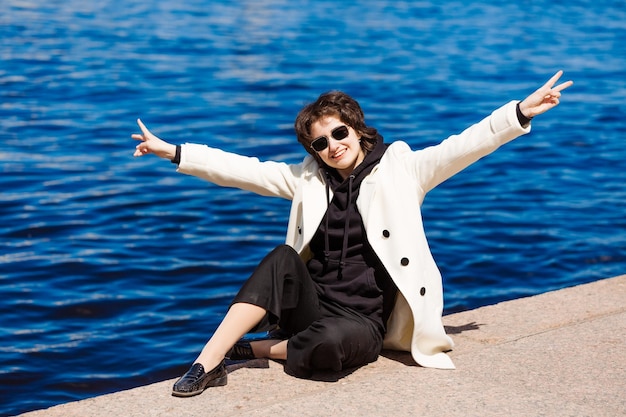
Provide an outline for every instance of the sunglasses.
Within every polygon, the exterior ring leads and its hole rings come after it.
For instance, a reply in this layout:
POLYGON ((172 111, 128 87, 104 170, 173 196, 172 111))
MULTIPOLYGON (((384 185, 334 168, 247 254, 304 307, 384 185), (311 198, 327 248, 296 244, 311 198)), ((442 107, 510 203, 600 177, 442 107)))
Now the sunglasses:
MULTIPOLYGON (((317 152, 321 152, 328 147, 328 137, 324 136, 320 136, 311 142, 310 146, 317 152)), ((335 128, 331 131, 331 135, 334 139, 339 141, 345 139, 349 135, 349 131, 347 126, 343 125, 335 128)))

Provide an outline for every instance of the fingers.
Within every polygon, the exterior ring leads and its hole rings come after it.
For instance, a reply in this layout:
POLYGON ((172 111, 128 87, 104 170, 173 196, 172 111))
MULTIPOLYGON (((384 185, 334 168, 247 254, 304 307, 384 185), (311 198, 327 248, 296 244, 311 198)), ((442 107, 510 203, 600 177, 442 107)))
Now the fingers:
POLYGON ((147 139, 147 135, 151 133, 150 132, 143 123, 140 119, 137 119, 137 122, 142 132, 142 134, 132 134, 131 137, 132 138, 136 140, 140 140, 144 141, 147 139))
POLYGON ((551 107, 554 107, 560 103, 559 99, 561 96, 561 91, 571 86, 574 83, 571 80, 560 84, 556 86, 553 85, 559 80, 563 73, 560 69, 556 74, 551 77, 537 92, 542 97, 541 101, 545 104, 550 104, 551 107))
POLYGON ((143 123, 140 119, 137 119, 137 122, 142 132, 142 134, 133 134, 131 137, 134 139, 141 140, 145 140, 149 138, 151 136, 153 136, 151 132, 149 130, 143 123))
POLYGON ((149 149, 145 145, 147 138, 148 140, 148 135, 151 135, 150 131, 149 131, 139 118, 137 122, 143 134, 132 134, 130 138, 141 141, 143 142, 137 145, 133 156, 137 157, 145 155, 149 153, 149 149))
POLYGON ((153 136, 152 134, 143 123, 140 119, 137 119, 137 122, 142 132, 141 134, 133 134, 132 133, 131 138, 144 142, 146 141, 153 136))
POLYGON ((559 70, 555 75, 551 77, 549 81, 543 86, 545 87, 552 88, 554 84, 558 81, 558 79, 562 76, 563 72, 562 70, 559 70))
POLYGON ((150 132, 140 119, 138 117, 137 122, 137 123, 142 131, 143 134, 146 135, 150 133, 150 132))
MULTIPOLYGON (((151 147, 148 142, 144 141, 143 141, 135 147, 135 150, 133 156, 137 157, 138 156, 142 156, 147 155, 151 153, 153 153, 153 151, 151 147)), ((136 135, 139 136, 141 135, 136 135)))
POLYGON ((546 87, 552 91, 550 92, 559 92, 571 86, 574 83, 571 80, 560 84, 554 88, 554 84, 559 80, 563 73, 563 71, 559 70, 544 86, 545 89, 546 87))
POLYGON ((573 85, 573 81, 570 80, 570 81, 565 82, 557 86, 552 89, 554 91, 559 92, 573 85))

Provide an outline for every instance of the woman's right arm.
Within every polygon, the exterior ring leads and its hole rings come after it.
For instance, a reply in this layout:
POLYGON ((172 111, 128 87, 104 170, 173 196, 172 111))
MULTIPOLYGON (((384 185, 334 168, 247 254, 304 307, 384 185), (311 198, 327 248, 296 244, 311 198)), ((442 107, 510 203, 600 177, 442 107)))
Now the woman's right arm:
POLYGON ((292 200, 298 182, 302 175, 302 171, 306 164, 289 164, 271 161, 261 162, 258 158, 243 156, 202 145, 194 144, 186 144, 179 146, 168 143, 150 132, 139 119, 138 124, 141 129, 142 134, 133 134, 131 138, 142 141, 136 148, 134 156, 153 154, 178 164, 178 172, 198 177, 220 186, 232 187, 254 192, 261 195, 280 197, 292 200))

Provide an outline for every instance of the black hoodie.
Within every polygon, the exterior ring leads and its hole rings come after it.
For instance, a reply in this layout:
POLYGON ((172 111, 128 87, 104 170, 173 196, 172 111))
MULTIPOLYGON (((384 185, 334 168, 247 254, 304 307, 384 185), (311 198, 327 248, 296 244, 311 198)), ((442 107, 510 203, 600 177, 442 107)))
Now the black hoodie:
POLYGON ((385 325, 395 299, 395 287, 388 273, 368 243, 361 216, 356 206, 356 202, 362 181, 380 161, 387 147, 379 135, 374 151, 370 151, 349 177, 344 180, 335 169, 325 166, 326 171, 327 189, 333 189, 333 198, 328 203, 327 211, 310 243, 310 247, 314 255, 307 265, 320 294, 328 299, 350 308, 374 320, 384 333, 385 325))

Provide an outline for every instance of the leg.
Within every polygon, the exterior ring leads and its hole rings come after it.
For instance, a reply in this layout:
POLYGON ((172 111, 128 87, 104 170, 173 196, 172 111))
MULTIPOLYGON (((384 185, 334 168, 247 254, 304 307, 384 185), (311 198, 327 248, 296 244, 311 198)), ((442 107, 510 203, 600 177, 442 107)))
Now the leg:
POLYGON ((244 303, 237 303, 232 305, 221 323, 213 335, 202 350, 195 363, 201 363, 205 369, 212 369, 221 362, 228 351, 241 337, 247 333, 263 319, 267 313, 265 309, 255 305, 244 303))
POLYGON ((231 306, 223 321, 206 345, 188 372, 179 379, 173 386, 172 395, 180 397, 188 397, 202 393, 206 388, 227 385, 227 374, 224 361, 225 352, 244 334, 265 316, 266 311, 260 307, 249 304, 239 303, 231 306))
POLYGON ((255 341, 250 343, 250 345, 256 358, 265 358, 279 360, 287 360, 287 348, 288 340, 262 340, 260 341, 255 341))
POLYGON ((310 378, 315 370, 325 370, 338 371, 353 367, 362 366, 376 360, 382 348, 382 334, 373 321, 352 312, 339 308, 334 311, 333 315, 326 315, 315 322, 304 331, 297 334, 289 340, 286 368, 287 372, 297 377, 310 378))
MULTIPOLYGON (((292 248, 282 245, 267 255, 241 289, 219 327, 204 347, 189 371, 174 384, 173 395, 180 396, 188 396, 200 394, 206 387, 226 385, 226 372, 224 364, 224 358, 229 349, 243 336, 256 327, 263 320, 268 317, 275 323, 298 329, 305 328, 311 321, 319 316, 317 294, 304 263, 292 248)), ((275 341, 271 344, 260 349, 263 355, 271 358, 282 359, 286 357, 286 342, 275 341)))
MULTIPOLYGON (((233 303, 246 303, 264 307, 268 314, 268 324, 279 325, 281 329, 294 333, 302 330, 319 317, 319 302, 316 289, 305 264, 297 253, 290 246, 282 245, 276 248, 262 261, 235 298, 233 303)), ((254 329, 261 332, 266 329, 254 329)))
MULTIPOLYGON (((242 337, 257 326, 269 313, 283 327, 295 328, 293 332, 301 330, 318 317, 318 304, 316 292, 304 263, 293 249, 285 245, 280 245, 265 257, 241 289, 219 327, 205 346, 195 362, 200 363, 207 369, 212 369, 222 360, 230 348, 242 337)), ((255 356, 260 357, 281 358, 281 346, 274 347, 279 341, 272 340, 262 346, 254 345, 255 356)), ((286 355, 286 343, 282 348, 286 355)))
MULTIPOLYGON (((234 300, 235 303, 246 303, 265 306, 268 315, 264 317, 263 324, 277 325, 288 334, 294 334, 305 329, 312 323, 320 317, 319 302, 317 292, 305 264, 297 253, 290 246, 282 245, 273 250, 261 263, 234 300)), ((276 339, 248 342, 254 357, 285 360, 287 355, 287 341, 276 339)), ((268 328, 258 328, 254 331, 262 331, 268 328)))

